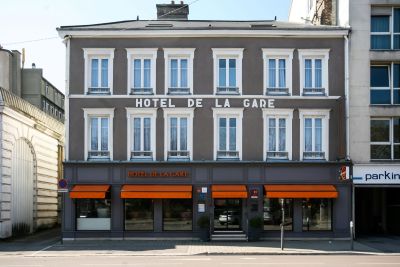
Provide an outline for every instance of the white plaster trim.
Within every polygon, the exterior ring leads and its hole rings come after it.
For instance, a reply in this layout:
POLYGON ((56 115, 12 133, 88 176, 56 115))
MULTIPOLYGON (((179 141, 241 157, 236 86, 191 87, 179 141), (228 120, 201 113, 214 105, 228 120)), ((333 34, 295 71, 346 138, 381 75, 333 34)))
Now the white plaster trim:
MULTIPOLYGON (((212 48, 213 54, 213 77, 214 91, 214 95, 217 95, 217 90, 219 78, 218 60, 221 59, 236 59, 236 85, 238 88, 239 95, 243 94, 242 93, 242 66, 243 54, 244 48, 212 48)), ((227 81, 229 80, 228 73, 229 68, 227 66, 227 75, 226 77, 227 81)), ((230 94, 225 94, 228 95, 230 94)))
POLYGON ((239 160, 242 160, 242 126, 243 114, 244 108, 212 108, 213 112, 214 124, 214 137, 213 141, 214 147, 213 159, 217 161, 217 155, 219 139, 219 134, 218 119, 221 117, 233 117, 237 119, 236 130, 236 143, 237 149, 239 153, 239 160))
POLYGON ((325 160, 329 162, 329 129, 330 109, 299 109, 300 129, 300 160, 303 160, 304 144, 304 119, 307 118, 321 118, 322 120, 322 151, 325 152, 325 160))
POLYGON ((286 145, 288 153, 288 159, 292 161, 292 140, 293 136, 292 132, 293 110, 294 109, 263 109, 263 121, 264 125, 263 130, 263 158, 267 161, 268 141, 269 129, 268 118, 285 118, 286 120, 286 145))
MULTIPOLYGON (((128 96, 131 92, 131 87, 133 79, 132 70, 131 66, 134 59, 150 59, 151 63, 151 72, 150 70, 151 76, 150 81, 152 89, 153 89, 153 94, 156 94, 156 61, 158 48, 126 48, 127 52, 127 92, 128 96)), ((143 67, 141 71, 142 73, 142 77, 143 75, 143 67)), ((143 84, 143 77, 141 81, 143 84)))
POLYGON ((151 121, 150 125, 151 129, 150 137, 152 156, 152 160, 156 160, 156 126, 157 112, 157 108, 130 108, 126 107, 127 127, 127 160, 130 161, 131 159, 131 153, 133 142, 133 133, 132 129, 133 125, 133 119, 136 118, 150 117, 151 121))
POLYGON ((193 72, 194 70, 193 65, 195 49, 197 48, 163 48, 164 54, 164 94, 167 95, 170 82, 170 67, 169 60, 172 59, 188 59, 188 78, 189 94, 193 96, 193 72))
MULTIPOLYGON (((268 60, 271 59, 285 59, 286 61, 286 86, 288 87, 289 95, 292 95, 292 68, 293 56, 294 48, 289 49, 273 48, 262 48, 263 56, 263 92, 267 93, 266 92, 267 87, 269 82, 269 77, 268 60)), ((276 72, 278 73, 278 67, 276 72)), ((276 81, 278 82, 278 78, 276 81)))
MULTIPOLYGON (((300 76, 300 94, 303 95, 304 81, 305 72, 304 69, 305 65, 304 63, 305 59, 321 59, 322 61, 322 87, 325 88, 326 95, 329 96, 329 55, 330 49, 298 49, 299 64, 300 76)), ((314 67, 314 63, 312 64, 313 68, 313 72, 312 79, 315 83, 315 77, 314 73, 315 69, 314 67)))
POLYGON ((113 92, 113 66, 114 52, 115 48, 82 48, 84 52, 84 90, 85 94, 88 94, 88 90, 90 79, 90 72, 91 74, 90 67, 90 59, 94 57, 95 58, 105 58, 109 59, 108 74, 108 84, 110 89, 110 93, 112 96, 113 92))
POLYGON ((194 112, 194 108, 165 108, 163 109, 164 115, 164 160, 167 161, 168 159, 168 153, 170 142, 170 133, 169 129, 170 127, 169 118, 172 117, 184 118, 188 118, 188 125, 187 142, 187 146, 189 153, 189 160, 193 160, 193 124, 194 112))
POLYGON ((94 116, 101 116, 108 117, 109 119, 109 129, 108 138, 110 154, 110 159, 112 162, 113 158, 113 124, 114 112, 114 108, 83 108, 84 114, 84 134, 85 138, 84 147, 84 160, 88 160, 88 151, 90 139, 89 132, 89 117, 94 116))

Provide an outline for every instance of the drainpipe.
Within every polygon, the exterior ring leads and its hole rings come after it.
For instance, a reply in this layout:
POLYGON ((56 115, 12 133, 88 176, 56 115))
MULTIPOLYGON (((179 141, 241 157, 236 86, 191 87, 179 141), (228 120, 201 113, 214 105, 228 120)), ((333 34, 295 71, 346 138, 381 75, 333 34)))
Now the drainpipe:
POLYGON ((349 120, 349 41, 348 36, 344 36, 345 42, 345 110, 346 130, 346 160, 350 160, 350 154, 349 156, 350 150, 350 145, 349 140, 350 142, 349 125, 350 125, 349 120))

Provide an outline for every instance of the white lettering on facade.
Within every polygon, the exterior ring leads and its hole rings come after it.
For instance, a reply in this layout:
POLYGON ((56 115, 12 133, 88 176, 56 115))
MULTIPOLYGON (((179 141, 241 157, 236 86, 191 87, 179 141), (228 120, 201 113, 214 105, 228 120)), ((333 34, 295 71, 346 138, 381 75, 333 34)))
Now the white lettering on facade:
MULTIPOLYGON (((135 101, 135 107, 140 108, 147 108, 151 107, 158 108, 158 107, 163 108, 173 108, 177 106, 173 102, 173 98, 136 98, 135 101)), ((243 99, 242 106, 245 108, 275 108, 274 103, 275 99, 249 99, 245 98, 247 99, 243 99)), ((194 99, 192 98, 188 98, 186 103, 186 107, 192 108, 190 107, 203 108, 203 98, 198 98, 194 99)), ((230 108, 231 106, 230 100, 228 98, 224 99, 220 99, 216 98, 214 107, 219 108, 230 108)))

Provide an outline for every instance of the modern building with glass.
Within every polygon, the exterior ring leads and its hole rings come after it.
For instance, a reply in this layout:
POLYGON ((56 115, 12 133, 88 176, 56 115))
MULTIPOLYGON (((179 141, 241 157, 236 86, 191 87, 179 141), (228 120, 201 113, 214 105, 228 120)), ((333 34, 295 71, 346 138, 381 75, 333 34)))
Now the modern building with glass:
POLYGON ((65 39, 67 55, 66 122, 66 159, 64 166, 69 192, 64 194, 62 235, 64 239, 94 238, 115 239, 177 238, 186 239, 230 239, 277 238, 282 220, 282 207, 285 211, 285 235, 289 238, 348 238, 351 215, 351 182, 340 179, 340 168, 351 165, 345 158, 345 99, 344 94, 345 38, 348 34, 348 28, 308 25, 275 21, 188 21, 188 5, 172 3, 158 6, 158 20, 138 20, 89 25, 58 27, 59 36, 65 39))

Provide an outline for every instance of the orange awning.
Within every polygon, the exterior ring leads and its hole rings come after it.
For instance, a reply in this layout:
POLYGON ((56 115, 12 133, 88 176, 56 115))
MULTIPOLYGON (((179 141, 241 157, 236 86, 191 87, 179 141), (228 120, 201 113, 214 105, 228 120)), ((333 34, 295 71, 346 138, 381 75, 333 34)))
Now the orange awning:
POLYGON ((110 190, 110 185, 75 185, 69 194, 71 199, 72 198, 88 198, 103 199, 106 197, 106 193, 110 190))
POLYGON ((338 193, 334 185, 266 185, 264 187, 266 194, 266 198, 338 198, 338 193))
POLYGON ((136 198, 159 199, 169 199, 173 198, 184 199, 188 199, 192 198, 192 185, 124 185, 121 190, 121 198, 136 198))
POLYGON ((211 189, 212 193, 212 198, 247 198, 248 196, 247 189, 245 185, 212 185, 211 189))

